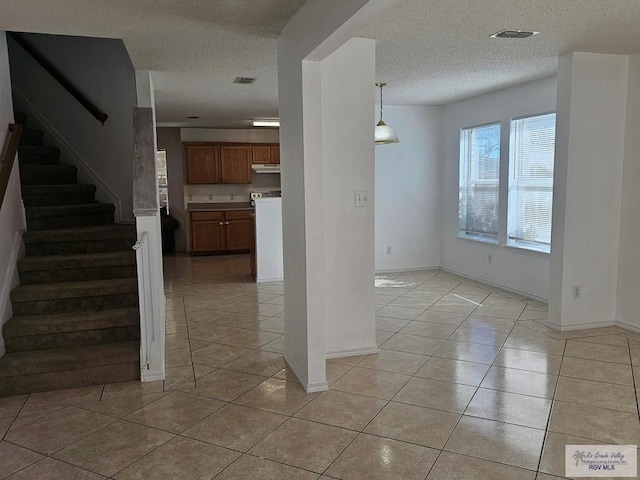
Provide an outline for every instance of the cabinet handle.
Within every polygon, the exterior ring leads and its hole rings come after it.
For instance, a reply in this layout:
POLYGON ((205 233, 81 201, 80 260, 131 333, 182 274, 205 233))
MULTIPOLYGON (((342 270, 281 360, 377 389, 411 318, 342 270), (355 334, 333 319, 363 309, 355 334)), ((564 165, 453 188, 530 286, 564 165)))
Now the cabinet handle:
POLYGON ((229 225, 231 223, 227 221, 226 223, 225 221, 225 225, 229 225))
POLYGON ((224 222, 219 222, 219 225, 224 225, 224 222))

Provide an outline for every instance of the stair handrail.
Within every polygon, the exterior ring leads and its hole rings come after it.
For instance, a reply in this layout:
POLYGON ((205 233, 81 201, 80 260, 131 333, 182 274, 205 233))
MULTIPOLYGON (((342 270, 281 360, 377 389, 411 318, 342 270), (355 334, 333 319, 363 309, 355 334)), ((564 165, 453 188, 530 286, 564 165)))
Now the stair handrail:
POLYGON ((14 32, 8 32, 8 35, 17 43, 37 62, 91 114, 95 118, 104 125, 108 118, 108 114, 101 110, 85 95, 57 68, 34 47, 25 37, 18 33, 14 32))
POLYGON ((17 154, 18 148, 23 126, 20 124, 9 124, 8 128, 9 134, 9 138, 7 146, 2 159, 2 163, 0 167, 0 209, 2 205, 12 170, 15 158, 17 154))

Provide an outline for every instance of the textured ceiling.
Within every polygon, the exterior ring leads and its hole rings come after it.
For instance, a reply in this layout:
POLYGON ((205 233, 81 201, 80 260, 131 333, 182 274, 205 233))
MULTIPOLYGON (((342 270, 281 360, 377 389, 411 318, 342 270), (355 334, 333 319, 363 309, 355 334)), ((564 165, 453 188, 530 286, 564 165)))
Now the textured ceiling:
MULTIPOLYGON (((236 128, 248 125, 248 118, 277 116, 276 38, 305 0, 0 0, 0 30, 123 38, 136 69, 151 69, 155 85, 158 120, 164 124, 236 128), (231 84, 236 76, 258 77, 257 82, 248 86, 231 84), (186 120, 186 115, 199 115, 199 120, 186 120)), ((415 105, 441 104, 510 85, 554 74, 557 67, 557 56, 565 52, 580 51, 627 54, 640 52, 640 0, 402 0, 388 14, 365 29, 361 35, 377 39, 377 78, 390 84, 385 90, 385 103, 415 105), (522 40, 489 39, 489 35, 504 28, 541 30, 541 35, 522 40)))

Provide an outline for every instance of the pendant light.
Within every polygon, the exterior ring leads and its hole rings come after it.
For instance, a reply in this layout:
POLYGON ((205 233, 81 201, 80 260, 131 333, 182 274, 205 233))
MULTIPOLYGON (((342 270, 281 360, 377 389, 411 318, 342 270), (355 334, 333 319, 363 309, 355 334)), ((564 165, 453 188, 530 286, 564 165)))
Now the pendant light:
POLYGON ((383 120, 383 104, 382 91, 383 87, 387 85, 386 83, 376 83, 375 85, 380 88, 380 119, 375 128, 375 144, 378 145, 396 143, 400 143, 396 134, 391 128, 387 126, 383 120))

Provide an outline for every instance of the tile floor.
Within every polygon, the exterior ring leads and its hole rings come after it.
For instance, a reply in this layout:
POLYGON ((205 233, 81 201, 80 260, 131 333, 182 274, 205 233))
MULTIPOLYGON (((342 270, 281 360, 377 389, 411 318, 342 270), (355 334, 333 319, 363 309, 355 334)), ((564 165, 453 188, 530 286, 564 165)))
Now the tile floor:
POLYGON ((176 256, 166 258, 167 328, 167 378, 165 382, 114 384, 0 399, 0 478, 18 479, 296 479, 500 479, 549 480, 563 477, 565 444, 640 444, 636 382, 640 381, 640 335, 614 327, 563 333, 545 327, 546 305, 440 271, 424 271, 376 276, 376 291, 379 355, 331 360, 326 364, 331 390, 320 394, 305 394, 283 361, 283 288, 282 284, 255 285, 248 276, 247 256, 189 258, 176 256))

